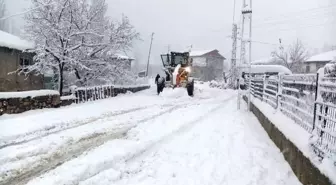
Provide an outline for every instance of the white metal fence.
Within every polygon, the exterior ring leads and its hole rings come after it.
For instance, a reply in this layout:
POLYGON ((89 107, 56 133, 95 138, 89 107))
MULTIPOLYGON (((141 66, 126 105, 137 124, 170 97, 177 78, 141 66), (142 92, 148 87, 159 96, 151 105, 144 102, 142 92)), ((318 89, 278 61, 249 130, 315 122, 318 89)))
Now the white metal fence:
POLYGON ((336 77, 330 77, 320 76, 317 74, 297 74, 295 75, 282 75, 266 77, 267 76, 256 76, 251 78, 251 94, 255 97, 267 103, 274 108, 279 110, 292 119, 304 129, 316 138, 311 144, 318 156, 322 159, 325 157, 336 157, 336 77))
POLYGON ((123 94, 128 92, 136 92, 150 88, 150 86, 149 85, 129 86, 123 86, 107 85, 103 85, 105 86, 86 87, 82 87, 76 88, 72 90, 73 101, 78 104, 80 103, 84 103, 86 102, 99 100, 117 96, 119 94, 123 94))

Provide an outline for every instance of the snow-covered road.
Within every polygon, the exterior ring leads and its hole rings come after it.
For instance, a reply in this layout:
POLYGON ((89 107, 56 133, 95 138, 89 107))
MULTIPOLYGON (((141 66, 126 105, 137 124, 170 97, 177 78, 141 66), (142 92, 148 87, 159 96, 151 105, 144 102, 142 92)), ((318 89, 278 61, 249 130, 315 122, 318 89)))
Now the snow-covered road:
POLYGON ((187 97, 185 89, 166 89, 162 95, 156 97, 154 89, 134 94, 130 94, 106 100, 54 110, 34 111, 18 116, 6 116, 0 119, 0 126, 4 129, 0 131, 0 184, 56 185, 61 184, 99 185, 122 184, 251 184, 300 184, 279 151, 268 137, 254 116, 243 110, 236 110, 236 99, 235 92, 209 88, 205 85, 199 85, 194 98, 187 97))

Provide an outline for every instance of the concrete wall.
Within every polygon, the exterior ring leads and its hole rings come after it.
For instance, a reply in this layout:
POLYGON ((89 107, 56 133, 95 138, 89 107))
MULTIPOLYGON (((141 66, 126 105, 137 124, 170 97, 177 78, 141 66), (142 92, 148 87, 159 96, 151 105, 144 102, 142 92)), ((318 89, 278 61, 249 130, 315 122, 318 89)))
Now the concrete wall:
POLYGON ((32 62, 33 58, 33 54, 29 53, 23 53, 17 50, 14 50, 6 48, 0 47, 0 92, 20 91, 33 90, 43 89, 44 85, 44 83, 43 76, 39 76, 31 75, 28 76, 15 74, 7 74, 16 71, 20 66, 20 57, 29 58, 32 62))
MULTIPOLYGON (((291 141, 287 139, 284 135, 259 109, 251 102, 251 106, 250 108, 272 140, 275 144, 283 153, 282 153, 285 159, 289 164, 295 174, 303 185, 332 185, 328 178, 321 173, 311 162, 308 158, 306 158, 303 154, 291 141)), ((247 97, 244 97, 244 100, 247 101, 247 97)))

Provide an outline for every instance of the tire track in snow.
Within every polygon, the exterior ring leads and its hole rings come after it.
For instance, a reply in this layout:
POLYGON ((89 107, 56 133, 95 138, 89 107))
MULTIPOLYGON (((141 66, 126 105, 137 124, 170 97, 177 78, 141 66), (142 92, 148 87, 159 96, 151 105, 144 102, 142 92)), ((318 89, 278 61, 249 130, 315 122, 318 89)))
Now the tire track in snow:
MULTIPOLYGON (((149 152, 156 147, 162 144, 171 140, 172 138, 184 133, 188 131, 194 127, 197 123, 199 123, 205 119, 213 113, 221 109, 226 106, 227 106, 226 102, 231 101, 234 96, 232 96, 219 102, 215 103, 220 105, 218 105, 201 115, 185 124, 176 130, 164 136, 158 140, 157 140, 140 150, 135 153, 134 153, 123 160, 123 163, 128 163, 139 158, 144 155, 145 155, 145 153, 149 152)), ((114 162, 112 165, 107 166, 99 171, 93 174, 87 175, 84 178, 78 179, 78 183, 74 183, 77 185, 84 181, 89 179, 104 171, 111 169, 117 169, 117 168, 114 162)), ((126 174, 131 174, 127 171, 123 171, 119 169, 121 172, 120 178, 121 178, 126 174)))
POLYGON ((233 96, 217 103, 220 104, 216 106, 210 110, 195 119, 194 119, 180 127, 180 128, 167 135, 163 137, 159 140, 148 147, 133 155, 129 158, 125 160, 125 162, 129 162, 135 159, 140 156, 159 145, 171 140, 172 138, 182 134, 188 131, 194 127, 197 123, 199 123, 208 117, 213 113, 226 106, 228 105, 226 104, 222 104, 232 100, 233 96))
POLYGON ((50 135, 59 133, 63 131, 75 128, 91 123, 100 119, 121 115, 149 108, 149 106, 145 106, 147 107, 140 107, 127 110, 111 112, 105 113, 100 116, 94 117, 88 119, 77 121, 71 121, 64 124, 65 123, 61 123, 39 130, 38 130, 18 136, 12 136, 16 138, 17 139, 10 141, 4 141, 5 144, 0 145, 0 149, 2 149, 8 147, 22 144, 42 138, 50 135))
MULTIPOLYGON (((190 106, 200 104, 199 102, 191 103, 187 103, 179 104, 153 115, 139 120, 129 122, 124 123, 130 125, 123 128, 119 128, 119 131, 113 130, 109 132, 101 133, 94 133, 74 143, 70 143, 61 147, 51 154, 41 157, 40 163, 35 164, 26 166, 26 168, 21 168, 17 170, 16 169, 5 174, 0 174, 0 185, 17 185, 26 184, 30 180, 50 171, 62 164, 87 152, 101 145, 107 141, 113 139, 119 139, 125 137, 128 131, 133 128, 139 124, 152 120, 164 115, 172 112, 177 111, 182 108, 186 108, 190 106), (16 174, 13 176, 7 174, 9 174, 16 174)), ((167 103, 166 106, 170 106, 167 103)))
POLYGON ((78 121, 72 121, 65 123, 64 122, 39 130, 27 133, 23 135, 15 136, 14 136, 10 138, 15 138, 15 140, 8 141, 9 140, 7 137, 7 141, 4 141, 1 143, 5 143, 0 145, 0 150, 5 148, 7 147, 14 146, 30 142, 31 141, 37 140, 50 135, 59 133, 67 130, 72 129, 92 123, 101 119, 104 119, 115 116, 118 116, 134 112, 151 108, 158 106, 164 107, 168 106, 172 106, 171 102, 170 104, 157 105, 153 105, 134 108, 125 110, 110 112, 105 113, 100 116, 98 116, 78 121))

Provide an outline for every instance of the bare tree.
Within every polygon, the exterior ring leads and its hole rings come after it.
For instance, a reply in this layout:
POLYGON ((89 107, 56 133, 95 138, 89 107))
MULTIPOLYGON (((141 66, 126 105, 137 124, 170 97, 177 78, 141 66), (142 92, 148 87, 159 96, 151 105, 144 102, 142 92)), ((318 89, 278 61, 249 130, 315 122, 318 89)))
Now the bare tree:
POLYGON ((299 73, 304 71, 303 67, 303 63, 308 57, 308 53, 306 49, 301 41, 297 39, 293 44, 289 46, 287 50, 286 51, 282 45, 280 45, 279 50, 272 52, 272 56, 283 65, 285 66, 293 72, 295 73, 299 73))
POLYGON ((102 63, 106 62, 105 57, 108 54, 113 53, 120 49, 126 49, 130 47, 133 39, 139 35, 133 29, 127 18, 124 16, 121 22, 115 22, 106 17, 107 3, 103 0, 96 0, 91 3, 87 0, 32 0, 32 5, 34 10, 25 17, 27 23, 25 28, 28 38, 36 43, 36 48, 32 51, 36 53, 35 62, 32 66, 28 66, 25 70, 20 70, 27 73, 34 72, 42 72, 50 68, 57 69, 58 74, 59 91, 62 95, 65 78, 65 75, 71 74, 76 76, 78 80, 85 81, 88 79, 81 76, 87 77, 87 73, 97 72, 102 63))

